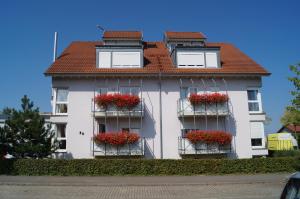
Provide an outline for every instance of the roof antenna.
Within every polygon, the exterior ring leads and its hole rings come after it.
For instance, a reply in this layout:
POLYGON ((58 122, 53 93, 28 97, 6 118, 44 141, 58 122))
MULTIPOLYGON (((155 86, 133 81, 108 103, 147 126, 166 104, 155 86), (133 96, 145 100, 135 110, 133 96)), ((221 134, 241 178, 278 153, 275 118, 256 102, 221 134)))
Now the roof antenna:
POLYGON ((96 27, 97 28, 100 30, 102 35, 104 35, 102 34, 106 31, 105 30, 102 26, 97 24, 96 27))
POLYGON ((55 62, 57 55, 57 46, 58 34, 56 31, 54 34, 54 42, 53 57, 53 62, 55 62))

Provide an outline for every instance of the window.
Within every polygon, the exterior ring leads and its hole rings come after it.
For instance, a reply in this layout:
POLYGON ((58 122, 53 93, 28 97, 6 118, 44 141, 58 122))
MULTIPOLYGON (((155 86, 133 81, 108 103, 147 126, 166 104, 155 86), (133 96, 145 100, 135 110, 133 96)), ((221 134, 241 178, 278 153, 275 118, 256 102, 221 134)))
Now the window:
POLYGON ((251 112, 259 112, 261 111, 260 98, 259 93, 257 89, 252 89, 254 90, 249 90, 247 91, 248 99, 248 110, 251 112))
POLYGON ((57 151, 59 152, 64 151, 66 151, 66 124, 56 124, 56 138, 58 143, 58 147, 57 151))
POLYGON ((141 65, 141 59, 140 52, 113 52, 112 67, 140 67, 141 65))
POLYGON ((178 67, 198 67, 203 68, 204 66, 204 53, 202 52, 177 52, 177 63, 178 67))
POLYGON ((106 128, 104 124, 99 123, 98 126, 98 132, 101 133, 105 133, 106 132, 106 128))
POLYGON ((99 68, 110 68, 111 66, 111 52, 99 52, 99 68))
POLYGON ((57 89, 56 92, 56 96, 55 109, 55 113, 58 114, 67 114, 68 112, 68 90, 66 89, 57 89))
POLYGON ((140 88, 138 87, 131 87, 127 86, 129 87, 121 87, 120 89, 120 93, 123 94, 124 94, 139 95, 140 91, 140 88))
POLYGON ((262 145, 262 139, 260 138, 253 138, 255 139, 251 139, 251 145, 254 147, 261 147, 262 145))
POLYGON ((182 68, 218 68, 220 64, 219 65, 218 51, 210 51, 206 52, 203 50, 201 51, 178 51, 177 54, 177 67, 182 68))
POLYGON ((180 92, 180 99, 186 99, 188 96, 188 87, 181 87, 180 92))
POLYGON ((98 57, 98 67, 101 68, 132 68, 141 67, 141 52, 139 51, 119 51, 121 52, 115 51, 100 51, 98 57))
POLYGON ((264 127, 263 122, 251 122, 250 125, 251 141, 252 147, 264 147, 264 127))
POLYGON ((217 53, 215 52, 207 52, 205 53, 206 59, 206 67, 213 68, 217 68, 218 66, 218 62, 217 53))

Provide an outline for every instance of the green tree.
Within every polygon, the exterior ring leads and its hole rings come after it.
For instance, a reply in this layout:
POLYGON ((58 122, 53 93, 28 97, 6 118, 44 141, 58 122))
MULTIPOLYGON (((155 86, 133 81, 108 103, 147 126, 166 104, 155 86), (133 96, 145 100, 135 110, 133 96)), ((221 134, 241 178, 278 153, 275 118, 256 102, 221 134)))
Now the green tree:
POLYGON ((0 144, 2 143, 3 149, 16 158, 43 158, 48 157, 55 151, 55 146, 52 142, 54 137, 54 133, 51 129, 50 124, 45 126, 45 121, 43 117, 39 113, 39 109, 34 107, 33 102, 25 95, 21 100, 21 110, 16 110, 12 108, 7 108, 2 111, 7 117, 3 128, 0 128, 0 144))
POLYGON ((291 101, 291 105, 287 107, 286 108, 285 112, 281 119, 281 123, 286 126, 287 125, 293 125, 295 129, 295 137, 297 138, 298 142, 300 141, 296 135, 296 126, 300 124, 300 81, 299 77, 300 73, 300 62, 299 64, 290 66, 290 70, 295 74, 293 76, 288 78, 290 82, 292 82, 294 89, 295 90, 291 91, 291 96, 292 94, 293 98, 291 101))

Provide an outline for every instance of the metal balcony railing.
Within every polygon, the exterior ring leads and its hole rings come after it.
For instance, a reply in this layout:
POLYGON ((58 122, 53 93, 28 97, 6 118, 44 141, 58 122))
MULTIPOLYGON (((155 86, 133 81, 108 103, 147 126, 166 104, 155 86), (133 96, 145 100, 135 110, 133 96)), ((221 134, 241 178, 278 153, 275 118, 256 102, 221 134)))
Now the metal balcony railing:
POLYGON ((190 142, 187 138, 179 137, 178 140, 178 146, 179 154, 182 155, 195 155, 200 154, 198 155, 213 154, 226 154, 231 153, 231 145, 227 145, 211 144, 200 143, 194 144, 190 142))
POLYGON ((225 116, 229 114, 229 108, 228 103, 216 104, 205 104, 197 105, 193 106, 189 101, 188 99, 179 99, 178 102, 178 115, 179 117, 198 116, 221 116, 225 116))
POLYGON ((130 110, 126 109, 127 108, 121 109, 119 109, 115 106, 110 106, 105 109, 105 108, 98 107, 96 104, 94 106, 94 99, 92 99, 91 106, 91 110, 95 117, 135 117, 143 117, 144 115, 144 100, 141 100, 141 101, 137 106, 130 110))
MULTIPOLYGON (((94 143, 93 147, 93 151, 95 156, 144 156, 144 152, 145 138, 140 138, 136 143, 130 144, 126 144, 121 146, 117 146, 108 144, 98 144, 94 143)), ((94 142, 93 139, 92 142, 94 142)))

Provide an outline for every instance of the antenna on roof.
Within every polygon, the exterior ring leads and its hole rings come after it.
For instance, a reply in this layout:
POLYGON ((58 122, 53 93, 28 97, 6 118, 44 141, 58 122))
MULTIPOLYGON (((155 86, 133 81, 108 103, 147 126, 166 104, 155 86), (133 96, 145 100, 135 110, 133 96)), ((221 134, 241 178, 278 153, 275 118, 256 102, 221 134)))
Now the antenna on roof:
POLYGON ((96 27, 97 28, 101 31, 102 35, 105 31, 105 29, 101 26, 97 24, 96 27))
POLYGON ((57 53, 57 46, 58 34, 59 33, 55 32, 54 37, 54 42, 53 57, 53 63, 56 59, 57 53))

